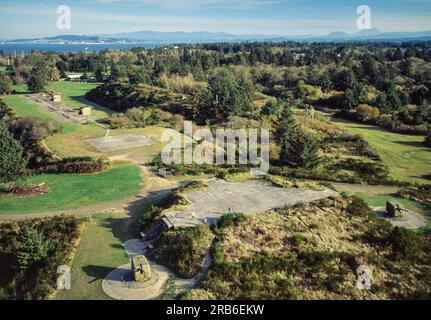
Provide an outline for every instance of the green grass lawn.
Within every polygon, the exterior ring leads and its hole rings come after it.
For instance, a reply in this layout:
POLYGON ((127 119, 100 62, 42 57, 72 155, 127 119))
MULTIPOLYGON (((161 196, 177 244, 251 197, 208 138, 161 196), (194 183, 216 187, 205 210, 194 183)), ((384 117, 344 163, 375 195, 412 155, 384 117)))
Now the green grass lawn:
POLYGON ((106 172, 94 175, 64 174, 47 174, 29 177, 21 181, 24 183, 31 183, 38 184, 45 183, 50 187, 50 192, 46 194, 29 198, 17 198, 8 194, 4 195, 0 195, 0 214, 9 214, 43 212, 72 209, 78 208, 94 204, 124 199, 137 194, 141 187, 141 178, 139 170, 136 166, 130 165, 117 166, 106 172))
POLYGON ((78 108, 84 105, 90 105, 93 109, 93 114, 99 118, 104 118, 108 116, 114 112, 107 108, 105 108, 95 103, 90 101, 85 98, 85 94, 89 91, 95 88, 101 84, 99 83, 77 83, 69 81, 62 81, 60 82, 53 82, 49 84, 48 89, 62 94, 62 100, 72 108, 78 108))
POLYGON ((353 134, 360 134, 375 148, 389 168, 391 176, 396 180, 421 183, 430 183, 431 170, 431 149, 423 146, 424 137, 401 134, 390 132, 376 126, 360 124, 338 119, 333 119, 334 123, 344 128, 349 132, 353 134))
POLYGON ((124 225, 127 220, 125 215, 110 213, 93 215, 91 224, 90 222, 85 229, 82 235, 72 264, 71 275, 71 290, 60 290, 54 299, 65 300, 100 300, 111 299, 102 291, 102 281, 107 274, 116 267, 127 264, 129 260, 122 246, 123 241, 127 238, 123 235, 124 225))
POLYGON ((31 102, 22 95, 12 95, 10 96, 6 96, 3 100, 13 111, 18 117, 34 117, 38 118, 42 120, 55 120, 54 116, 49 112, 40 107, 36 104, 31 102))
POLYGON ((395 194, 380 194, 378 195, 365 192, 345 192, 350 195, 355 195, 360 198, 364 200, 369 206, 374 207, 386 207, 387 201, 392 201, 397 202, 402 204, 406 209, 414 211, 421 214, 426 217, 428 221, 428 225, 423 228, 417 230, 420 232, 431 232, 431 209, 429 206, 423 205, 417 202, 406 199, 399 197, 395 194))
POLYGON ((65 132, 72 132, 76 130, 77 126, 66 121, 56 118, 53 114, 34 103, 28 100, 25 96, 21 95, 12 95, 10 96, 6 96, 3 100, 13 111, 18 117, 34 117, 46 121, 55 121, 59 123, 63 128, 65 132))
POLYGON ((18 85, 14 85, 13 87, 16 93, 21 94, 26 94, 31 93, 28 88, 27 85, 23 84, 16 84, 18 85))

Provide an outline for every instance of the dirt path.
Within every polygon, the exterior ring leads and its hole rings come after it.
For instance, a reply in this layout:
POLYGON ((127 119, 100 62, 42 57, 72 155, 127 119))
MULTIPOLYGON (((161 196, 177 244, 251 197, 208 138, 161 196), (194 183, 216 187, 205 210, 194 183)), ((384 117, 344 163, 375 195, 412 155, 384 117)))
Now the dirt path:
POLYGON ((354 184, 338 183, 332 183, 338 192, 351 192, 355 193, 356 192, 368 193, 376 195, 384 195, 395 194, 399 189, 400 188, 387 186, 373 185, 358 185, 354 184))

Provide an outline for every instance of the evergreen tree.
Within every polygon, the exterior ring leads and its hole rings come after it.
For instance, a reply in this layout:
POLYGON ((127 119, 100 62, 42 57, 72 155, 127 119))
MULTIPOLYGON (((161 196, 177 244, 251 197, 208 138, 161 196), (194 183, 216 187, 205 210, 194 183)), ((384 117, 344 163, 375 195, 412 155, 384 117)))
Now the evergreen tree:
POLYGON ((5 124, 0 120, 0 182, 10 182, 15 181, 22 177, 25 173, 27 164, 27 160, 24 155, 24 151, 23 148, 18 141, 14 139, 12 135, 8 130, 5 124))
POLYGON ((376 100, 376 104, 380 111, 381 111, 384 113, 388 112, 388 109, 387 96, 385 92, 380 92, 377 97, 376 100))
POLYGON ((299 130, 299 127, 293 117, 293 114, 289 105, 287 103, 284 107, 280 116, 279 124, 276 133, 276 140, 279 146, 280 150, 280 159, 283 164, 286 164, 287 160, 289 157, 290 145, 292 138, 295 134, 295 132, 299 130))
POLYGON ((318 142, 308 137, 306 133, 301 130, 296 130, 293 134, 289 143, 288 156, 284 159, 287 164, 292 167, 297 167, 307 169, 312 169, 318 166, 321 161, 321 159, 318 153, 319 147, 318 142))
POLYGON ((387 100, 388 108, 395 111, 399 109, 401 107, 402 103, 394 84, 391 84, 388 90, 387 95, 387 100))
POLYGON ((103 68, 98 68, 95 73, 96 81, 101 82, 105 81, 104 80, 104 72, 103 68))
POLYGON ((28 85, 29 90, 33 92, 40 92, 45 91, 48 80, 48 72, 45 63, 41 62, 34 66, 30 73, 30 77, 27 85, 28 85))
POLYGON ((214 113, 211 117, 221 119, 226 119, 231 116, 238 116, 245 115, 250 109, 251 82, 244 75, 240 75, 237 80, 234 74, 228 70, 222 70, 209 79, 209 91, 204 96, 205 100, 205 108, 210 110, 214 113))
POLYGON ((23 227, 20 231, 18 238, 18 249, 17 256, 18 268, 22 270, 26 270, 32 265, 45 259, 48 255, 49 251, 52 246, 52 242, 47 239, 45 239, 42 233, 36 229, 32 227, 23 227))
POLYGON ((276 140, 280 149, 280 156, 281 164, 296 168, 306 168, 308 169, 316 167, 320 162, 320 158, 318 154, 318 143, 311 139, 307 135, 299 126, 294 118, 290 107, 286 104, 280 117, 279 125, 276 134, 276 140))

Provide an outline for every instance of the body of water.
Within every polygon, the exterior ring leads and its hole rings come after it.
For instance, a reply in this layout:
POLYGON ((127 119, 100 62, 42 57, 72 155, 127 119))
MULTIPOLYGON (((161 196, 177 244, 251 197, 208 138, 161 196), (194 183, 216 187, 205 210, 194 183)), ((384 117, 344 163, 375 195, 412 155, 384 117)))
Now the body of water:
POLYGON ((96 52, 108 49, 121 50, 138 47, 149 48, 153 48, 160 45, 154 44, 35 44, 27 43, 5 44, 0 43, 0 51, 3 51, 4 54, 10 54, 14 52, 18 54, 23 53, 29 53, 33 50, 45 52, 96 52))

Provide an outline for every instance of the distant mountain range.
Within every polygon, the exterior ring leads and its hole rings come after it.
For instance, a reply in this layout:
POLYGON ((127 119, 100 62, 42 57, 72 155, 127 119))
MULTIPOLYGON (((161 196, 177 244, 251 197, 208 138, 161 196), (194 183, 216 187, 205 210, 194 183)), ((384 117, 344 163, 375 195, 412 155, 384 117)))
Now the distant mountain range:
POLYGON ((419 40, 431 40, 431 31, 415 32, 382 32, 377 29, 368 29, 354 34, 350 34, 343 32, 333 32, 326 35, 308 35, 286 36, 264 35, 258 34, 244 35, 240 35, 218 32, 172 32, 140 31, 127 33, 111 34, 89 35, 62 35, 51 37, 10 40, 1 42, 6 44, 21 43, 50 44, 161 44, 199 43, 224 42, 259 41, 334 41, 338 42, 349 41, 396 41, 419 40))

